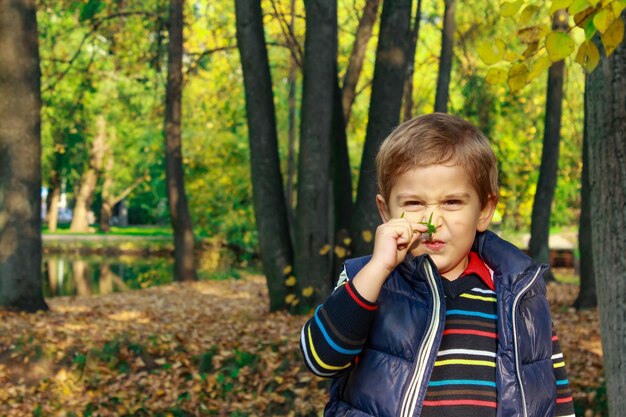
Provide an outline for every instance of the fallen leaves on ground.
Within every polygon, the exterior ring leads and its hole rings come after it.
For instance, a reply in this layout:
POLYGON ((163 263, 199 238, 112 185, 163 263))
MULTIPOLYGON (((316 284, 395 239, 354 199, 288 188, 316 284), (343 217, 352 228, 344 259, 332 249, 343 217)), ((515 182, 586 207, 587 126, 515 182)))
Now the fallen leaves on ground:
MULTIPOLYGON (((0 312, 0 416, 14 416, 319 416, 326 401, 328 382, 309 374, 301 360, 298 343, 299 330, 308 317, 268 312, 266 287, 262 276, 249 275, 237 280, 180 283, 137 291, 90 297, 64 297, 49 299, 50 312, 33 314, 0 312)), ((576 401, 586 404, 595 402, 594 396, 602 382, 602 361, 597 310, 577 312, 568 308, 576 296, 577 286, 560 284, 556 290, 553 284, 549 290, 554 310, 554 317, 565 355, 576 401)))

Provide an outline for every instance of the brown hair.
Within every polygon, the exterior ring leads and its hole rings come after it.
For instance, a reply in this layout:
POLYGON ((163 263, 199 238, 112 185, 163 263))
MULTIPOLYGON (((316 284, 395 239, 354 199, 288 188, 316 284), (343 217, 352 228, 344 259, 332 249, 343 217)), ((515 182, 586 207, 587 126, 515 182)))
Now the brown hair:
POLYGON ((412 169, 432 165, 442 165, 459 166, 464 167, 478 195, 483 208, 490 197, 498 198, 498 177, 497 160, 488 140, 480 130, 472 124, 458 117, 444 113, 433 113, 414 118, 399 125, 383 142, 376 158, 378 190, 385 200, 388 201, 397 177, 412 169))

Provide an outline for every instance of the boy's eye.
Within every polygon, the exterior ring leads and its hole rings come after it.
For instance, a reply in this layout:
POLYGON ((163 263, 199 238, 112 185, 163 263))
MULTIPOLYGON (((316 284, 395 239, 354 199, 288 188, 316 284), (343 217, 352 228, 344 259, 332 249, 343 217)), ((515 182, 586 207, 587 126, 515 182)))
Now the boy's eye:
POLYGON ((446 205, 451 206, 458 206, 463 204, 463 201, 459 200, 449 200, 445 202, 446 205))
POLYGON ((407 201, 403 204, 406 206, 419 206, 423 205, 422 202, 418 201, 407 201))

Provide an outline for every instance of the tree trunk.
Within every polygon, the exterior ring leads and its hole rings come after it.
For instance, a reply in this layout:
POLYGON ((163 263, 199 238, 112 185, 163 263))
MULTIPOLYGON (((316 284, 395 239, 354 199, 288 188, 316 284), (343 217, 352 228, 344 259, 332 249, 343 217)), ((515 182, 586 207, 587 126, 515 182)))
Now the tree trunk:
POLYGON ((407 59, 410 34, 411 0, 387 0, 383 4, 380 33, 377 49, 367 129, 360 170, 356 204, 352 221, 352 239, 353 257, 371 253, 373 246, 373 236, 380 219, 375 201, 377 192, 376 183, 375 158, 381 143, 399 122, 404 82, 406 75, 407 59))
POLYGON ((298 281, 297 288, 310 296, 303 296, 301 304, 303 308, 315 306, 326 298, 331 289, 330 284, 332 272, 332 253, 334 226, 332 222, 333 209, 331 167, 331 146, 333 131, 333 97, 336 79, 337 29, 337 17, 336 0, 305 0, 306 20, 305 52, 303 66, 304 71, 300 147, 298 166, 298 202, 296 211, 295 246, 295 268, 298 281))
POLYGON ((114 203, 113 200, 114 197, 112 192, 113 182, 112 172, 113 172, 115 161, 112 153, 108 152, 104 165, 102 187, 102 204, 100 212, 100 231, 106 233, 110 232, 110 225, 114 203))
POLYGON ((271 77, 264 35, 260 0, 235 0, 237 41, 241 59, 244 80, 251 164, 251 175, 256 223, 259 235, 260 253, 269 293, 271 311, 288 307, 286 299, 289 289, 285 284, 285 278, 291 275, 293 267, 293 257, 288 220, 288 211, 285 203, 279 157, 271 77))
POLYGON ((96 119, 96 125, 97 133, 92 143, 92 147, 90 151, 90 157, 88 165, 82 176, 74 207, 70 229, 73 232, 85 232, 89 231, 89 227, 88 214, 96 187, 98 179, 102 171, 103 160, 106 148, 107 133, 106 128, 106 118, 102 115, 98 115, 96 119))
POLYGON ((435 112, 442 112, 447 113, 448 109, 449 89, 451 74, 453 52, 454 38, 456 27, 455 16, 456 0, 444 0, 445 6, 442 35, 442 42, 436 89, 436 95, 434 108, 435 112))
POLYGON ((345 126, 349 122, 352 106, 356 97, 356 88, 359 80, 368 43, 372 34, 372 29, 376 20, 380 0, 366 0, 362 15, 359 21, 351 54, 347 70, 344 76, 341 94, 341 99, 345 126))
POLYGON ((0 197, 0 307, 27 311, 48 310, 43 298, 41 269, 42 255, 41 230, 41 137, 40 129, 41 117, 40 78, 36 5, 35 0, 0 0, 0 197))
POLYGON ((413 116, 413 83, 414 71, 415 57, 419 32, 421 16, 421 6, 422 0, 417 0, 416 13, 413 22, 413 26, 411 30, 411 37, 409 47, 408 61, 406 79, 405 79, 403 96, 404 102, 403 116, 402 121, 410 120, 413 116))
MULTIPOLYGON (((550 221, 551 211, 558 175, 559 148, 562 111, 564 60, 551 64, 548 74, 542 155, 540 169, 533 206, 531 221, 531 228, 529 246, 529 254, 536 262, 550 264, 549 247, 550 221)), ((567 31, 567 13, 563 10, 558 10, 554 16, 552 29, 556 31, 567 31)), ((554 281, 554 277, 549 268, 543 278, 547 281, 554 281)))
MULTIPOLYGON (((578 238, 579 244, 579 263, 580 289, 579 294, 574 304, 575 309, 589 309, 597 307, 597 300, 593 262, 591 212, 589 173, 589 157, 586 121, 587 117, 585 117, 585 126, 583 136, 581 185, 581 201, 578 238)), ((585 92, 585 103, 587 100, 587 92, 585 92)))
POLYGON ((56 168, 52 173, 52 177, 50 181, 50 188, 48 198, 47 210, 46 221, 47 219, 48 232, 52 233, 56 232, 58 225, 58 212, 61 193, 61 183, 59 171, 56 168))
POLYGON ((351 242, 350 235, 351 219, 353 210, 351 169, 347 142, 346 127, 343 110, 341 90, 338 83, 338 77, 335 77, 335 85, 333 99, 333 127, 332 150, 331 154, 332 164, 333 203, 334 211, 334 228, 333 271, 330 277, 330 283, 331 289, 336 282, 344 261, 350 254, 350 246, 351 242))
MULTIPOLYGON (((293 52, 290 56, 288 79, 289 90, 288 93, 288 103, 289 107, 288 114, 288 149, 287 164, 286 199, 288 218, 290 233, 293 232, 294 214, 294 204, 296 165, 296 133, 297 129, 296 122, 296 86, 298 66, 293 52)), ((290 0, 290 16, 289 27, 291 33, 295 33, 295 0, 290 0)), ((289 235, 293 240, 293 234, 289 235)))
POLYGON ((165 114, 165 143, 167 191, 171 222, 174 236, 175 256, 174 277, 176 281, 197 280, 194 257, 195 239, 186 197, 182 161, 181 117, 182 83, 183 30, 183 10, 184 0, 170 0, 169 17, 168 71, 166 91, 165 114))
MULTIPOLYGON (((593 254, 600 318, 604 363, 604 372, 606 377, 609 417, 621 417, 626 407, 626 338, 626 138, 626 43, 622 42, 608 59, 602 51, 599 66, 588 76, 586 88, 588 95, 586 107, 591 195, 593 254)), ((626 13, 622 13, 621 19, 626 19, 626 13)))

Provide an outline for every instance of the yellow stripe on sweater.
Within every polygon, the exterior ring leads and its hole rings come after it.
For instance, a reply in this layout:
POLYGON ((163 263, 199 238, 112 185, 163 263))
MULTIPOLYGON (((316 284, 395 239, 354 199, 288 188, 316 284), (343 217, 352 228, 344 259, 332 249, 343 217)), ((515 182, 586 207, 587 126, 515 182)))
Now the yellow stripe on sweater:
POLYGON ((562 362, 554 363, 553 366, 554 368, 558 368, 563 367, 565 366, 565 362, 563 360, 562 362))
POLYGON ((309 324, 308 331, 308 336, 309 346, 311 350, 312 354, 318 365, 328 370, 337 371, 342 370, 348 368, 351 364, 350 362, 345 365, 341 366, 335 366, 329 365, 322 361, 318 355, 313 344, 311 332, 309 324))
POLYGON ((466 298, 479 300, 484 301, 492 302, 496 302, 496 298, 494 297, 487 297, 475 295, 464 293, 465 294, 461 294, 460 297, 466 298))
POLYGON ((478 360, 456 359, 451 359, 447 360, 435 361, 435 366, 456 365, 466 365, 481 366, 496 367, 495 362, 482 360, 478 360))

